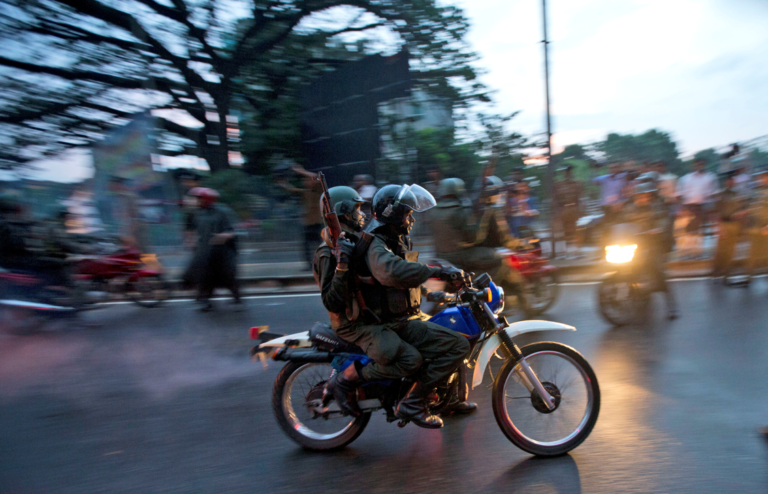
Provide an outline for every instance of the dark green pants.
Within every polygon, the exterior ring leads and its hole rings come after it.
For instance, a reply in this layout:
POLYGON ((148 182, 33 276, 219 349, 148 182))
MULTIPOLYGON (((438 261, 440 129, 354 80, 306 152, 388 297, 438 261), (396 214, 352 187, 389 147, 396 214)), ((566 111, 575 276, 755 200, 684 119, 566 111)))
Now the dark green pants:
POLYGON ((339 337, 357 345, 374 361, 363 368, 362 377, 367 380, 396 379, 412 376, 426 386, 434 386, 442 379, 452 373, 469 351, 469 343, 465 337, 444 327, 417 318, 400 323, 396 322, 379 325, 359 325, 336 330, 339 337), (427 358, 431 361, 427 365, 421 366, 427 358))

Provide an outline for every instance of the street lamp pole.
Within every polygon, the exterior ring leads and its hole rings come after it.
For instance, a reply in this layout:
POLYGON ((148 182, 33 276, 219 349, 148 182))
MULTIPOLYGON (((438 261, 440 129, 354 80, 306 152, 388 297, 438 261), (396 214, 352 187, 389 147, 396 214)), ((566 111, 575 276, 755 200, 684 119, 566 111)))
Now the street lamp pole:
POLYGON ((556 254, 555 228, 555 220, 557 212, 556 207, 556 202, 554 196, 554 178, 555 174, 554 167, 552 160, 552 137, 550 107, 549 74, 548 45, 546 4, 546 0, 542 0, 543 38, 545 78, 546 112, 547 134, 547 156, 548 160, 546 178, 546 185, 548 194, 550 198, 550 221, 549 221, 551 240, 551 255, 553 259, 556 254))

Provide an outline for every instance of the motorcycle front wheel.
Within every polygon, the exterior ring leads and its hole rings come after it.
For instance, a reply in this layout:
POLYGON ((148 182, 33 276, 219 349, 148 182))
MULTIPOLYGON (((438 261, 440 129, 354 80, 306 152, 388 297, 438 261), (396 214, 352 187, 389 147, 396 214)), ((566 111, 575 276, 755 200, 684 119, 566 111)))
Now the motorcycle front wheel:
POLYGON ((528 391, 519 373, 523 371, 514 359, 507 360, 499 372, 494 383, 492 401, 494 415, 498 424, 508 439, 521 449, 537 456, 559 456, 567 453, 581 444, 591 432, 598 418, 600 406, 600 391, 596 376, 587 361, 573 348, 556 342, 540 342, 523 347, 521 351, 526 361, 550 395, 555 399, 555 409, 550 411, 535 391, 528 391))
POLYGON ((618 327, 632 324, 639 321, 647 311, 651 298, 643 294, 637 283, 633 283, 632 280, 611 276, 602 282, 598 288, 598 303, 601 315, 611 324, 618 327))
POLYGON ((272 407, 279 426, 288 437, 303 447, 312 450, 323 451, 340 449, 351 443, 360 436, 370 420, 370 411, 356 418, 338 413, 325 417, 313 412, 313 406, 322 396, 323 385, 331 375, 332 367, 327 363, 313 363, 289 362, 279 373, 273 389, 272 407))

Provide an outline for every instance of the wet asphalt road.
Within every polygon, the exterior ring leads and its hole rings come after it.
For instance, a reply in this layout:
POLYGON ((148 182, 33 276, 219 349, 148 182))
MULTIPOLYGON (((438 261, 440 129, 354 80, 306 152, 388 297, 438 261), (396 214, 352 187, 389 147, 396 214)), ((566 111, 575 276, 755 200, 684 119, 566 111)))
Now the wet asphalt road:
POLYGON ((539 333, 522 340, 557 339, 580 350, 596 370, 602 392, 601 416, 589 439, 568 456, 540 461, 515 448, 496 426, 490 404, 490 379, 469 394, 481 407, 473 417, 449 418, 441 431, 422 430, 410 425, 402 429, 386 422, 378 411, 361 437, 343 452, 319 454, 304 451, 282 434, 272 415, 269 394, 279 367, 275 362, 266 370, 248 361, 248 326, 268 323, 275 332, 299 332, 325 317, 317 295, 250 299, 247 312, 198 314, 184 301, 153 310, 120 304, 87 315, 88 321, 101 323, 99 328, 71 332, 0 337, 0 493, 98 492, 242 492, 265 493, 322 492, 558 493, 689 492, 766 492, 768 488, 768 446, 756 435, 756 427, 768 424, 768 279, 759 279, 749 290, 720 288, 706 281, 675 282, 683 318, 670 324, 661 317, 663 302, 657 301, 657 317, 645 327, 611 329, 596 315, 594 285, 567 286, 547 318, 578 326, 577 333, 539 333))

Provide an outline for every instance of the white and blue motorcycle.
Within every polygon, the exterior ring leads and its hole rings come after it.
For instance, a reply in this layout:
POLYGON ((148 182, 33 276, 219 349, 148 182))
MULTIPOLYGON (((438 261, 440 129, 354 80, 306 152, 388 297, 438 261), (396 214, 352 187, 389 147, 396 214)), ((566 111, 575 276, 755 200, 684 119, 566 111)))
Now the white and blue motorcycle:
MULTIPOLYGON (((524 451, 541 456, 558 456, 573 450, 588 437, 598 418, 600 406, 600 391, 595 373, 582 355, 569 346, 554 342, 539 342, 520 347, 513 340, 523 333, 552 330, 575 331, 573 326, 548 321, 532 320, 510 323, 502 316, 504 291, 495 285, 487 274, 483 274, 457 292, 448 307, 432 317, 431 321, 464 335, 471 342, 471 352, 462 366, 442 383, 432 397, 429 406, 431 413, 439 414, 457 394, 464 401, 467 393, 467 376, 471 373, 471 385, 473 389, 480 385, 491 358, 495 356, 506 361, 494 378, 492 400, 494 417, 507 438, 524 451)), ((407 379, 364 382, 357 390, 357 402, 363 414, 357 418, 343 414, 335 400, 323 406, 323 389, 328 380, 356 360, 364 364, 371 362, 361 349, 338 338, 329 326, 317 323, 310 331, 284 336, 252 330, 252 336, 263 341, 252 349, 252 356, 264 359, 271 354, 272 360, 288 362, 277 377, 273 390, 272 405, 278 424, 290 438, 305 448, 316 450, 330 450, 344 447, 354 441, 363 432, 374 411, 384 410, 388 422, 398 421, 393 410, 413 383, 407 379)))

